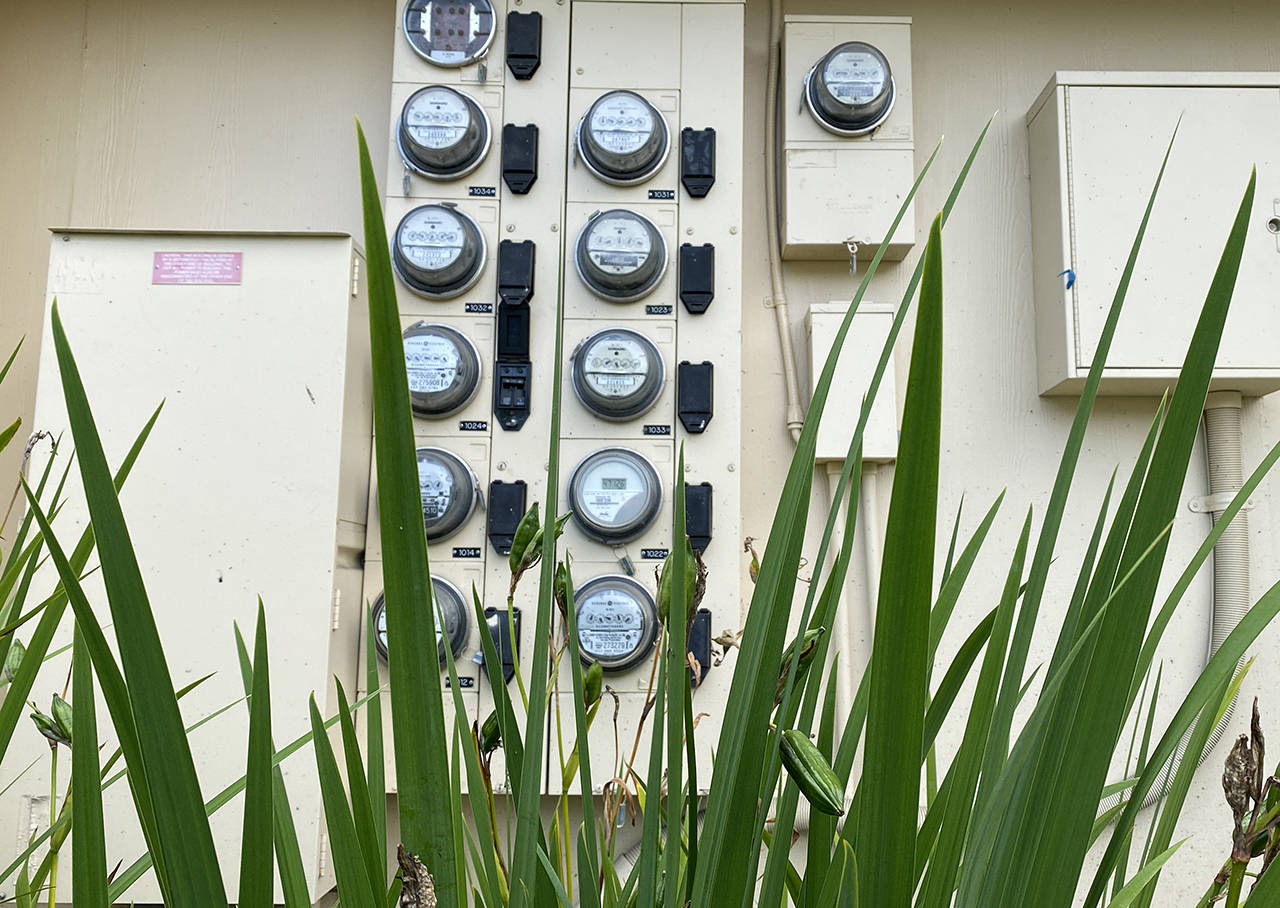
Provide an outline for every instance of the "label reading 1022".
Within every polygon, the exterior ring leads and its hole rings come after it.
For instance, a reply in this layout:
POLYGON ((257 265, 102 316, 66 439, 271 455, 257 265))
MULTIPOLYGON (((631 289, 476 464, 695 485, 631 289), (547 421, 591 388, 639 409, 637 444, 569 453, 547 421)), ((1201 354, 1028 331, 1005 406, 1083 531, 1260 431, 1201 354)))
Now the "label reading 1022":
POLYGON ((665 548, 641 548, 641 558, 644 560, 665 560, 669 554, 669 550, 665 548))
POLYGON ((650 304, 645 307, 646 314, 651 315, 671 315, 674 308, 670 305, 650 304))
POLYGON ((648 191, 648 198, 651 200, 674 200, 676 197, 675 190, 671 189, 652 189, 648 191))
POLYGON ((459 431, 488 431, 488 422, 481 420, 461 420, 459 423, 459 431))
POLYGON ((453 558, 472 558, 479 559, 482 555, 482 549, 479 547, 453 547, 452 552, 453 558))
POLYGON ((647 424, 643 426, 643 434, 647 436, 670 436, 672 433, 672 427, 669 425, 655 424, 647 424))
POLYGON ((468 186, 468 193, 470 197, 497 197, 497 188, 493 186, 468 186))
POLYGON ((467 303, 465 306, 465 313, 493 313, 493 304, 489 303, 467 303))

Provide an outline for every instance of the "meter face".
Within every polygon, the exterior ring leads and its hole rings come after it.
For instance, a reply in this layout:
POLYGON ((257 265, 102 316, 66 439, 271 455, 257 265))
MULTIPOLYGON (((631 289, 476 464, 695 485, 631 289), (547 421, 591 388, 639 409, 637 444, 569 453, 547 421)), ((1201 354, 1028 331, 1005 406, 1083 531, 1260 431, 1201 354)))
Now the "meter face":
POLYGON ((481 360, 473 343, 462 333, 446 325, 419 322, 405 331, 403 341, 411 404, 416 414, 430 418, 447 416, 461 409, 474 398, 480 385, 481 360))
POLYGON ((621 575, 606 575, 591 579, 577 589, 574 596, 580 649, 585 663, 598 661, 606 671, 616 672, 628 669, 642 661, 652 648, 656 637, 658 623, 654 601, 646 589, 631 578, 621 575))
POLYGON ((430 298, 448 298, 462 293, 477 281, 484 265, 485 251, 483 236, 472 218, 449 206, 433 204, 412 209, 399 223, 394 237, 393 264, 403 280, 415 293, 430 298))
POLYGON ((580 528, 594 538, 608 543, 629 541, 644 532, 656 517, 662 501, 661 483, 656 470, 641 454, 626 448, 605 448, 590 454, 578 464, 569 480, 569 506, 580 528))
POLYGON ((643 215, 624 209, 613 209, 596 215, 584 226, 577 241, 575 259, 579 275, 595 293, 607 299, 622 302, 637 299, 652 290, 661 278, 666 266, 666 246, 658 228, 643 215))
POLYGON ((885 89, 888 78, 888 73, 881 57, 869 52, 857 49, 840 51, 830 56, 824 67, 823 80, 827 91, 844 104, 851 105, 865 105, 876 99, 885 89))
POLYGON ((600 417, 612 420, 622 420, 635 417, 651 408, 661 394, 663 382, 663 364, 656 346, 644 335, 626 328, 611 328, 594 334, 582 341, 574 352, 571 361, 571 379, 575 392, 584 406, 600 417))
POLYGON ((489 0, 410 0, 405 9, 402 26, 405 36, 417 54, 434 65, 450 68, 460 67, 473 62, 487 53, 494 36, 494 10, 489 0))
POLYGON ((805 103, 814 119, 827 131, 844 136, 857 136, 867 134, 879 127, 890 114, 894 99, 894 86, 888 58, 878 49, 868 43, 855 41, 836 46, 813 66, 805 78, 805 103))
POLYGON ((578 123, 575 139, 579 155, 589 170, 603 181, 618 185, 628 185, 641 182, 651 177, 663 165, 669 150, 669 137, 666 123, 660 112, 642 96, 631 91, 620 90, 608 92, 597 99, 578 123))
MULTIPOLYGON (((445 665, 445 641, 448 640, 450 649, 456 659, 460 654, 469 634, 469 620, 467 610, 461 594, 455 586, 442 578, 432 575, 436 624, 437 655, 441 665, 445 665)), ((380 593, 372 607, 376 651, 385 662, 388 654, 388 641, 385 602, 384 596, 380 593)))
POLYGON ((487 154, 490 142, 490 132, 486 114, 474 100, 462 92, 446 86, 435 85, 420 89, 412 94, 406 102, 401 114, 397 139, 402 158, 411 170, 433 179, 451 179, 473 171, 487 154))
POLYGON ((474 509, 478 495, 478 483, 470 467, 456 455, 442 448, 423 447, 417 449, 417 463, 420 495, 427 540, 433 543, 446 538, 461 528, 474 509))

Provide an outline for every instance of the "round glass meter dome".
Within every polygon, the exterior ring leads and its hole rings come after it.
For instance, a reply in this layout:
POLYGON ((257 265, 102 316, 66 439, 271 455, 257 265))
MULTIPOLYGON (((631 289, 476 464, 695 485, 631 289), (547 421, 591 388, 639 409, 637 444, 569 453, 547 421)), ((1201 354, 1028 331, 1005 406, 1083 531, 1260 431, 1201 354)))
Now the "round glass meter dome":
POLYGON ((588 580, 575 590, 574 597, 579 646, 584 663, 599 662, 606 672, 619 672, 637 666, 651 651, 657 638, 658 620, 654 599, 641 584, 624 575, 603 575, 588 580))
POLYGON ((575 265, 581 280, 597 295, 612 302, 626 302, 641 298, 653 290, 661 279, 666 267, 667 254, 666 245, 660 231, 647 217, 626 209, 611 209, 593 215, 580 231, 575 246, 575 265))
POLYGON ((864 42, 855 41, 841 44, 832 49, 811 68, 804 81, 804 100, 811 114, 824 129, 837 135, 856 136, 870 133, 882 124, 891 112, 895 96, 895 89, 888 58, 877 48, 864 42))
MULTIPOLYGON (((441 665, 445 664, 445 639, 455 659, 460 656, 469 634, 469 620, 467 604, 458 588, 448 581, 433 574, 431 578, 435 601, 436 635, 438 650, 438 659, 441 665)), ((388 654, 388 641, 384 595, 380 593, 374 602, 372 608, 375 647, 379 656, 386 662, 388 654)))
POLYGON ((396 139, 402 159, 411 170, 430 179, 443 180, 455 179, 471 172, 483 161, 491 145, 491 132, 486 114, 476 101, 465 93, 443 85, 432 85, 415 91, 406 101, 399 120, 396 139))
POLYGON ((657 517, 662 501, 662 486, 658 473, 649 460, 635 451, 620 447, 610 447, 595 451, 578 463, 569 479, 567 494, 569 507, 579 528, 587 535, 605 543, 618 543, 630 541, 645 532, 657 517))
POLYGON ((420 321, 407 329, 402 335, 412 410, 417 415, 428 418, 438 418, 450 415, 462 409, 474 398, 480 386, 482 362, 475 346, 465 334, 449 326, 420 321))
POLYGON ((432 204, 415 208, 402 218, 395 232, 392 253, 392 263, 400 277, 412 291, 427 298, 442 299, 454 297, 466 291, 479 279, 485 262, 486 250, 484 238, 477 224, 467 215, 450 205, 432 204))
POLYGON ((418 447, 416 453, 420 495, 427 542, 437 542, 445 539, 460 530, 475 509, 479 499, 479 487, 478 480, 468 464, 455 454, 441 447, 418 447))
POLYGON ((638 332, 627 328, 615 327, 596 332, 580 342, 570 358, 571 383, 578 398, 587 409, 603 419, 618 421, 631 419, 649 410, 656 402, 661 394, 664 382, 664 369, 660 353, 652 341, 638 332))
POLYGON ((615 185, 630 185, 642 182, 653 176, 666 160, 670 144, 668 129, 662 114, 643 97, 632 91, 618 90, 606 93, 596 100, 578 123, 575 134, 577 150, 587 168, 599 179, 615 185))

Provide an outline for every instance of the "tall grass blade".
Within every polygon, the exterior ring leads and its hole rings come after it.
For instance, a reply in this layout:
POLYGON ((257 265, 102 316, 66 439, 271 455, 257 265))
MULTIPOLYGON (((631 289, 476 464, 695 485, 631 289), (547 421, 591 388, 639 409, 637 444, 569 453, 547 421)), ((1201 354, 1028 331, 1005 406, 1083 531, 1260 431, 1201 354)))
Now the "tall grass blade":
POLYGON ((383 575, 388 637, 398 642, 388 655, 401 836, 405 848, 423 862, 436 879, 438 897, 446 906, 461 901, 462 893, 456 891, 455 829, 449 796, 448 750, 439 667, 414 655, 435 651, 436 641, 435 617, 417 470, 407 376, 395 286, 378 189, 365 137, 357 122, 368 283, 376 463, 378 482, 378 507, 383 553, 383 575))
MULTIPOLYGON (((675 486, 671 557, 666 569, 670 572, 665 659, 666 663, 667 779, 667 815, 668 845, 664 852, 664 904, 675 905, 681 901, 679 872, 681 855, 679 844, 685 802, 681 795, 683 783, 682 762, 684 740, 685 700, 690 697, 687 662, 688 649, 686 639, 688 605, 693 592, 685 569, 693 570, 692 555, 686 532, 686 513, 684 445, 680 443, 675 486)), ((664 718, 662 712, 656 712, 653 721, 658 724, 664 718)), ((696 817, 692 818, 690 835, 696 835, 696 817)), ((660 801, 650 808, 660 808, 660 801)))
POLYGON ((13 423, 0 430, 0 451, 4 450, 12 440, 23 423, 20 417, 15 419, 13 423))
POLYGON ((262 602, 259 597, 254 653, 245 795, 240 857, 239 904, 242 908, 269 908, 273 903, 273 820, 271 706, 265 614, 262 602))
MULTIPOLYGON (((661 720, 665 704, 667 662, 660 659, 654 704, 649 762, 645 785, 642 827, 642 846, 638 863, 637 906, 656 905, 659 891, 658 880, 659 850, 662 840, 660 831, 662 767, 662 745, 664 726, 661 720)), ((677 830, 668 830, 667 849, 679 849, 677 830)), ((678 792, 671 795, 678 799, 678 792)))
POLYGON ((347 908, 383 908, 381 891, 375 898, 367 870, 350 807, 347 803, 338 766, 313 695, 309 704, 313 740, 326 822, 334 865, 334 869, 340 903, 347 908))
POLYGON ((367 608, 364 634, 366 669, 366 692, 370 698, 365 713, 366 728, 367 782, 377 837, 377 853, 387 856, 387 798, 385 776, 385 757, 381 695, 380 690, 381 686, 378 667, 379 662, 375 644, 375 630, 371 608, 367 608))
POLYGON ((360 850, 364 858, 372 896, 376 902, 384 896, 386 889, 386 853, 378 850, 379 846, 363 762, 346 693, 340 681, 335 678, 339 725, 343 749, 352 816, 360 850))
MULTIPOLYGON (((583 819, 579 839, 579 897, 583 908, 597 908, 600 904, 600 892, 598 884, 600 872, 599 835, 594 804, 592 767, 590 759, 579 758, 578 769, 583 808, 583 819)), ((572 693, 576 736, 579 748, 585 752, 588 736, 588 723, 584 694, 581 652, 578 633, 571 560, 566 553, 564 562, 566 570, 566 592, 565 612, 569 662, 571 666, 572 693)))
POLYGON ((72 883, 77 905, 93 908, 104 908, 108 903, 107 893, 105 841, 102 801, 102 789, 99 778, 97 722, 92 667, 82 634, 77 626, 74 637, 72 662, 73 680, 73 732, 71 793, 73 826, 76 832, 72 857, 72 883))
POLYGON ((1138 897, 1147 885, 1157 877, 1164 864, 1168 861, 1188 839, 1183 839, 1167 848, 1143 866, 1130 882, 1119 891, 1108 904, 1107 908, 1125 908, 1136 903, 1138 897))

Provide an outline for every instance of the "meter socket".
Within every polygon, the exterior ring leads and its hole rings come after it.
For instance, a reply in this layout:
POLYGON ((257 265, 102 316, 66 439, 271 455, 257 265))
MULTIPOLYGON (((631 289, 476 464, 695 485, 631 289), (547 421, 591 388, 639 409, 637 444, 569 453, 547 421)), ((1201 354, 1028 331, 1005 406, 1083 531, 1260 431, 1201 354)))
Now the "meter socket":
POLYGON ((427 446, 417 448, 416 453, 420 495, 427 541, 436 542, 446 539, 461 529, 475 509, 479 499, 478 480, 468 464, 455 454, 443 448, 427 446))
POLYGON ((587 535, 607 544, 627 542, 636 538, 648 529, 658 515, 662 501, 662 485, 657 471, 647 459, 635 451, 620 447, 608 447, 591 453, 577 464, 570 477, 567 491, 569 507, 579 528, 587 535))
MULTIPOLYGON (((434 601, 438 660, 441 666, 446 665, 445 640, 455 660, 460 656, 469 634, 468 607, 460 591, 451 583, 433 574, 431 580, 434 601)), ((386 662, 388 655, 388 638, 384 595, 380 593, 371 607, 375 632, 374 643, 379 656, 386 662)))
POLYGON ((592 215, 580 231, 575 244, 575 265, 581 280, 597 295, 612 302, 629 302, 645 296, 655 288, 666 270, 667 254, 665 241, 656 225, 641 214, 625 209, 611 209, 592 215))
POLYGON ((429 179, 442 180, 454 179, 472 172, 482 161, 491 146, 491 130, 486 114, 477 102, 464 92, 442 85, 431 85, 415 91, 405 102, 399 121, 396 138, 401 157, 409 169, 429 179))
POLYGON ((475 284, 482 272, 486 256, 486 247, 482 233, 474 220, 451 205, 429 204, 412 209, 400 221, 395 232, 392 254, 393 265, 404 283, 416 294, 431 299, 444 299, 458 296, 475 284))
POLYGON ((480 385, 482 366, 479 354, 473 342, 461 332, 449 326, 420 321, 404 331, 403 342, 411 405, 415 414, 427 418, 441 418, 460 411, 475 397, 480 385))
POLYGON ((634 185, 650 178, 663 166, 670 149, 669 131, 662 114, 643 97, 633 91, 617 90, 608 92, 597 99, 578 123, 575 134, 575 141, 578 153, 588 170, 602 181, 616 185, 634 185))
POLYGON ((824 129, 837 135, 853 137, 867 134, 879 127, 890 114, 895 98, 895 88, 888 59, 879 49, 865 42, 853 41, 838 45, 816 62, 804 79, 804 100, 811 114, 824 129))
POLYGON ((661 394, 664 382, 664 369, 660 353, 652 341, 638 332, 627 328, 615 327, 596 332, 580 342, 572 354, 570 363, 571 383, 580 402, 594 414, 606 420, 619 421, 632 419, 649 410, 656 402, 661 394))
POLYGON ((495 16, 491 0, 409 0, 405 7, 402 26, 406 39, 417 54, 431 64, 446 68, 458 68, 478 60, 488 52, 495 34, 495 16))

